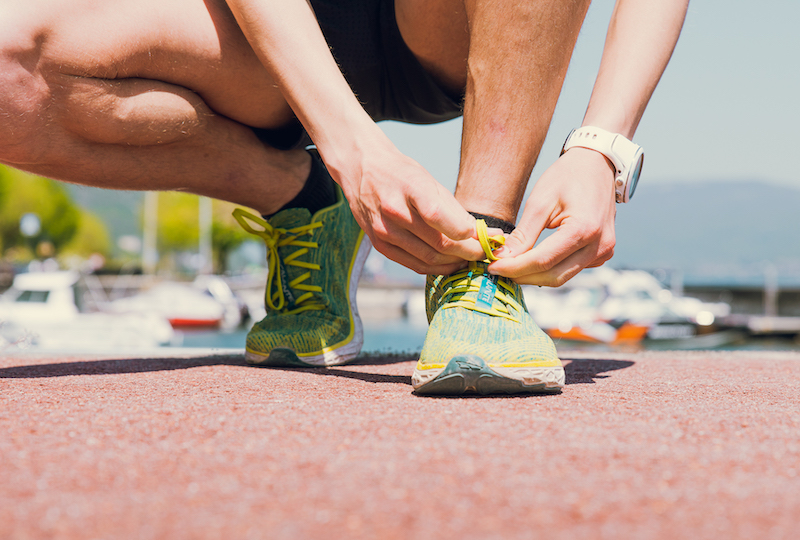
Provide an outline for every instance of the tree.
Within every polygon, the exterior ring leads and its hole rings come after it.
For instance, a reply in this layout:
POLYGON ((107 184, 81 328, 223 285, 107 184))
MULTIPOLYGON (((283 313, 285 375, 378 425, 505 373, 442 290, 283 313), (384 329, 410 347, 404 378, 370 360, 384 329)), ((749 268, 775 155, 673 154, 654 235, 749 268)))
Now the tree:
POLYGON ((222 272, 226 270, 228 255, 244 242, 253 238, 250 234, 243 230, 233 217, 232 212, 237 206, 231 203, 215 200, 213 207, 214 220, 212 226, 212 243, 214 251, 217 271, 222 272))
POLYGON ((74 236, 79 226, 81 212, 62 185, 55 181, 32 175, 7 167, 0 167, 0 244, 4 250, 28 247, 32 249, 43 242, 50 242, 58 253, 74 236), (22 216, 29 213, 37 216, 41 224, 40 231, 28 237, 23 236, 20 230, 20 221, 22 216))
POLYGON ((63 247, 63 254, 67 255, 74 254, 83 257, 97 253, 106 257, 110 254, 111 243, 109 234, 105 225, 98 216, 90 212, 84 211, 80 213, 78 225, 76 232, 72 239, 63 247))
MULTIPOLYGON (((158 213, 158 249, 162 254, 172 251, 197 251, 199 242, 199 201, 196 195, 179 192, 160 192, 159 196, 158 213)), ((223 201, 213 200, 212 209, 212 245, 214 253, 215 272, 224 272, 229 253, 250 237, 238 224, 231 215, 236 205, 223 201)))

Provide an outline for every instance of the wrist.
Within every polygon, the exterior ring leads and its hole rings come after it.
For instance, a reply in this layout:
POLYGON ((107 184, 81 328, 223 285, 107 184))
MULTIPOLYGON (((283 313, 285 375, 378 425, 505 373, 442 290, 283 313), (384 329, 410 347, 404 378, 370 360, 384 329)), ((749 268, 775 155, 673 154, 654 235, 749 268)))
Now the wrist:
POLYGON ((597 172, 613 189, 616 171, 614 164, 604 155, 600 152, 592 149, 580 147, 573 147, 562 156, 572 160, 579 160, 581 164, 588 167, 597 172))
POLYGON ((572 131, 567 138, 561 151, 562 155, 571 149, 580 148, 588 149, 604 155, 613 165, 615 178, 614 182, 615 198, 618 203, 627 203, 633 195, 639 180, 643 164, 644 154, 643 149, 619 133, 609 132, 596 126, 584 126, 572 131))
POLYGON ((326 128, 317 131, 314 142, 327 167, 337 182, 341 183, 341 179, 358 176, 357 170, 364 157, 373 154, 378 151, 375 147, 388 146, 393 147, 392 143, 379 127, 362 109, 359 114, 353 114, 339 117, 325 123, 326 128))

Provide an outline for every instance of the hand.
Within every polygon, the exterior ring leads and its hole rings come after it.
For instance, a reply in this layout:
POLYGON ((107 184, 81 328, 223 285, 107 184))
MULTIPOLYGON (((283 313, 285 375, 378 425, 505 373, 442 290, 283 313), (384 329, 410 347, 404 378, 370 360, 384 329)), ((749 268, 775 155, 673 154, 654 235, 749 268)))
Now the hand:
POLYGON ((533 188, 518 226, 508 237, 504 247, 495 254, 502 258, 491 264, 488 271, 510 278, 521 284, 560 286, 586 267, 600 266, 612 257, 615 244, 614 220, 616 209, 613 184, 614 178, 613 166, 601 153, 581 148, 573 148, 559 158, 540 178, 533 188), (533 248, 544 228, 558 228, 558 230, 533 248))
POLYGON ((421 274, 451 274, 466 265, 465 260, 479 260, 486 256, 475 238, 475 220, 456 200, 451 193, 440 184, 419 164, 402 154, 387 139, 374 141, 369 150, 360 154, 360 158, 346 160, 345 169, 329 167, 335 180, 340 183, 356 219, 377 250, 389 258, 421 274))

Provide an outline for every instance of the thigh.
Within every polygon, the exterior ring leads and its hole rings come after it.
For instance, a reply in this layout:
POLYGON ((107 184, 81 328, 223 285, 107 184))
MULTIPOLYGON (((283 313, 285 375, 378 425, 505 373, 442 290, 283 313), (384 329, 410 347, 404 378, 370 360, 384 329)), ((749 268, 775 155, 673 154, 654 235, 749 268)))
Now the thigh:
POLYGON ((9 0, 7 9, 14 9, 20 28, 24 28, 38 56, 36 68, 44 78, 71 75, 110 79, 137 78, 157 80, 184 87, 199 94, 212 110, 245 124, 261 127, 276 127, 292 116, 283 97, 247 42, 223 0, 48 0, 29 0, 25 3, 9 0))
POLYGON ((395 0, 395 9, 397 24, 403 39, 420 63, 437 81, 451 93, 461 93, 466 85, 467 63, 470 42, 467 16, 463 0, 395 0))
POLYGON ((374 120, 395 120, 413 123, 436 123, 460 116, 463 85, 455 83, 452 90, 420 63, 419 59, 408 46, 398 27, 395 12, 395 0, 310 0, 324 35, 343 73, 366 110, 374 120))

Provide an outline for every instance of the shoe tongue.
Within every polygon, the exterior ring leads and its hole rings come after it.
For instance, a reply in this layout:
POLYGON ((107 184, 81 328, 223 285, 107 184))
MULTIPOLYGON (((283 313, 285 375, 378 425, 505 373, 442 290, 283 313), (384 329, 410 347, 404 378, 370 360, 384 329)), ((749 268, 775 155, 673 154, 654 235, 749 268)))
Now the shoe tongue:
POLYGON ((298 227, 309 224, 312 216, 307 208, 290 208, 281 211, 269 219, 269 223, 276 228, 280 228, 289 230, 298 227))

